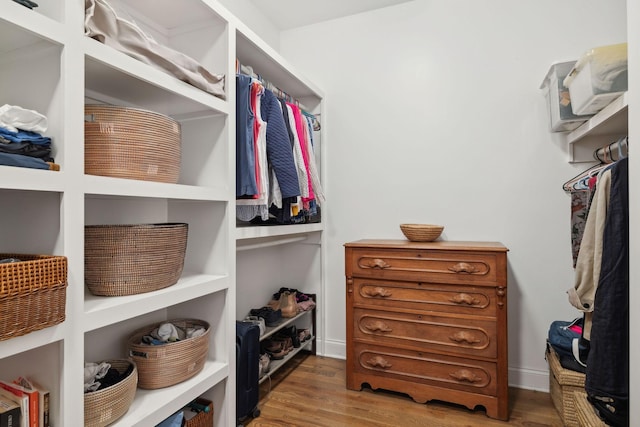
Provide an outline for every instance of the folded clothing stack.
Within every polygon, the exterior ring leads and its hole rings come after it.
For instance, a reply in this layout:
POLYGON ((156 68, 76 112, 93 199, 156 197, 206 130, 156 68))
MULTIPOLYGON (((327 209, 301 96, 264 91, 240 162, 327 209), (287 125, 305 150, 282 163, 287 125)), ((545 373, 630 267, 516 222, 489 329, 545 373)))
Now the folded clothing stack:
POLYGON ((47 118, 36 111, 25 109, 21 107, 6 104, 0 107, 0 165, 23 167, 48 170, 59 170, 51 154, 51 138, 41 135, 47 128, 47 118))

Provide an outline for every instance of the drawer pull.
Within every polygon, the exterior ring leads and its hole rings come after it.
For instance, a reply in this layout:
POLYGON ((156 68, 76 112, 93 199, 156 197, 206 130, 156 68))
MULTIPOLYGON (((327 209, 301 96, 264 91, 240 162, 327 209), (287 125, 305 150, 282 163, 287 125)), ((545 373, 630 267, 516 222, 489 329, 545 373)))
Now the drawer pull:
POLYGON ((369 260, 366 266, 370 268, 378 268, 383 269, 388 268, 391 266, 383 260, 378 258, 375 259, 369 260))
POLYGON ((392 367, 392 366, 387 360, 380 356, 374 356, 366 362, 369 366, 385 369, 392 367))
POLYGON ((389 291, 386 289, 381 287, 377 287, 372 289, 368 288, 363 292, 368 296, 373 297, 383 297, 381 298, 389 297, 393 294, 389 291))
POLYGON ((474 266, 468 263, 462 262, 460 262, 451 267, 447 268, 451 271, 457 273, 474 273, 478 271, 474 266))
POLYGON ((480 303, 480 301, 476 298, 475 298, 470 295, 465 293, 461 293, 457 295, 450 299, 451 302, 458 304, 476 305, 480 303))
POLYGON ((368 330, 372 332, 390 332, 393 330, 387 324, 381 321, 375 321, 364 325, 364 327, 368 330))
POLYGON ((460 343, 467 342, 465 343, 471 344, 475 344, 480 343, 480 340, 474 337, 471 333, 462 331, 460 331, 450 336, 449 339, 455 342, 460 343))
POLYGON ((474 383, 481 382, 483 379, 471 371, 466 369, 463 369, 449 374, 451 377, 459 381, 474 383))

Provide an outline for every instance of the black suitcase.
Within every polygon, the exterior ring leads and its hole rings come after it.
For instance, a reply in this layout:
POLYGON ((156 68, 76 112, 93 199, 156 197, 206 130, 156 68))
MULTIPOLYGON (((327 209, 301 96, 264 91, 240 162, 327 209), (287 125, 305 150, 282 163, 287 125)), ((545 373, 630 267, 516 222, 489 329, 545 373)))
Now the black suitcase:
POLYGON ((259 343, 260 331, 258 325, 246 322, 236 321, 236 418, 240 427, 243 421, 250 416, 254 418, 259 416, 260 412, 258 408, 259 394, 259 369, 260 347, 259 343))

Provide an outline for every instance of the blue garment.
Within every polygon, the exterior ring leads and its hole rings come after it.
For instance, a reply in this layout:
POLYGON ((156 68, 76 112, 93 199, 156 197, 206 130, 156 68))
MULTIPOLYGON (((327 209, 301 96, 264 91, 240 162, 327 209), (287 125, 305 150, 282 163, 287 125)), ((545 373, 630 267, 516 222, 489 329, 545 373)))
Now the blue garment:
MULTIPOLYGON (((600 276, 594 302, 591 335, 591 346, 587 362, 585 388, 592 402, 601 400, 593 397, 601 397, 614 400, 606 404, 616 408, 615 413, 603 414, 611 417, 606 419, 610 425, 628 425, 628 418, 629 388, 629 241, 628 158, 624 158, 615 163, 611 169, 611 181, 610 198, 603 236, 603 247, 600 276)), ((606 408, 600 407, 601 413, 606 412, 606 408)))
POLYGON ((18 154, 11 154, 0 152, 0 165, 22 167, 39 169, 48 170, 50 169, 49 164, 43 160, 38 158, 26 156, 18 154))
POLYGON ((286 124, 285 124, 281 105, 275 95, 270 90, 265 90, 261 103, 261 117, 267 124, 266 139, 267 157, 269 165, 273 168, 280 187, 283 199, 286 198, 300 196, 300 192, 294 160, 286 124))
POLYGON ((258 193, 255 168, 254 132, 253 131, 255 118, 251 110, 250 95, 251 97, 251 77, 238 74, 236 77, 236 94, 236 197, 257 195, 258 193))
POLYGON ((46 145, 51 143, 51 137, 45 137, 40 134, 36 132, 21 130, 20 129, 16 132, 11 131, 5 128, 0 126, 0 135, 6 139, 12 142, 28 142, 32 144, 42 145, 46 145))

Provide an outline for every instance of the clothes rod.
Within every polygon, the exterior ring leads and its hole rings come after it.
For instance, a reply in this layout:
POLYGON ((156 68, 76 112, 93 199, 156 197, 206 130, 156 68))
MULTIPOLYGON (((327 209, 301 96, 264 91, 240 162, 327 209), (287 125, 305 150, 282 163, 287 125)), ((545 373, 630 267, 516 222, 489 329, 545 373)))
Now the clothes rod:
POLYGON ((240 245, 236 247, 236 251, 243 251, 263 248, 287 244, 295 243, 307 240, 307 236, 301 236, 299 237, 295 237, 284 239, 271 240, 269 241, 246 245, 240 245))
POLYGON ((621 159, 628 156, 628 137, 623 137, 605 146, 595 150, 593 154, 595 159, 603 163, 611 163, 621 159))

